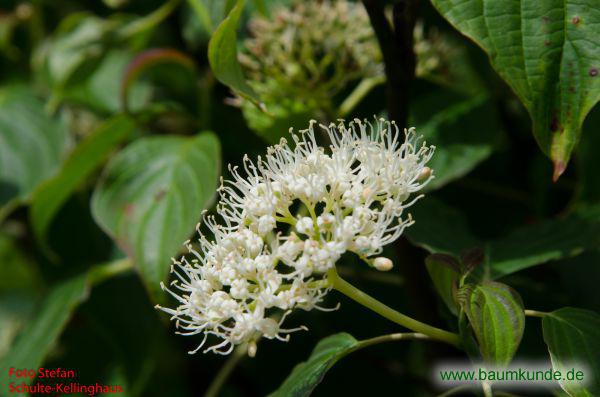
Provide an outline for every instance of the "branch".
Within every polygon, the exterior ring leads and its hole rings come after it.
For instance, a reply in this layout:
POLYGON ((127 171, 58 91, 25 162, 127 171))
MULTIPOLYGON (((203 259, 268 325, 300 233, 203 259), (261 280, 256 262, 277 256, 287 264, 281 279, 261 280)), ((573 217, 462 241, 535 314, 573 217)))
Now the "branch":
POLYGON ((392 27, 385 14, 383 0, 363 0, 363 4, 368 14, 381 49, 384 62, 384 67, 386 78, 386 91, 388 115, 390 120, 394 120, 402 128, 407 125, 410 102, 410 90, 415 74, 415 68, 416 62, 413 47, 413 33, 419 0, 398 0, 393 7, 392 27))

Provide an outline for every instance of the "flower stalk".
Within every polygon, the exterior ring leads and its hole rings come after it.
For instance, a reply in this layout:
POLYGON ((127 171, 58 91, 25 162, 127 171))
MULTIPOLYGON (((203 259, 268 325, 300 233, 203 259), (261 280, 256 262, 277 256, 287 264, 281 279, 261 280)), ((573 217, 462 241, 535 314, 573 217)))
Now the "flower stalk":
POLYGON ((441 341, 457 347, 461 344, 458 335, 432 326, 421 322, 403 314, 393 309, 372 297, 354 286, 343 279, 338 275, 336 270, 333 268, 327 272, 327 278, 332 288, 352 299, 358 303, 368 308, 382 316, 406 328, 418 333, 423 334, 433 339, 441 341))

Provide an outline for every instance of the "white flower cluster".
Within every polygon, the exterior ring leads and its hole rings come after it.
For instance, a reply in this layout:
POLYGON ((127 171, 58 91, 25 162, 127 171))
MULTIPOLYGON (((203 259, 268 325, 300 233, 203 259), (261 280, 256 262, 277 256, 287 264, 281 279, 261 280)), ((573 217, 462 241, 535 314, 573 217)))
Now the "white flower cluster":
POLYGON ((381 119, 372 124, 355 120, 347 126, 342 122, 320 127, 322 134, 316 134, 314 121, 307 129, 291 135, 295 144, 289 145, 283 138, 279 144, 269 148, 266 156, 254 162, 245 157, 242 172, 236 167, 229 167, 234 180, 222 181, 218 206, 219 221, 213 216, 205 217, 204 222, 212 238, 202 234, 196 244, 186 243, 191 255, 174 262, 172 272, 176 276, 170 287, 161 286, 179 301, 177 308, 159 308, 171 315, 181 333, 188 335, 203 333, 204 338, 194 353, 204 345, 209 334, 223 339, 205 350, 225 354, 230 353, 235 345, 247 343, 250 356, 256 352, 256 341, 261 337, 289 340, 289 333, 306 327, 287 329, 281 327, 285 318, 294 308, 325 310, 319 304, 331 287, 327 280, 327 271, 333 267, 342 254, 348 251, 355 253, 376 269, 388 270, 393 266, 389 259, 375 256, 381 253, 383 246, 397 239, 413 219, 403 211, 419 198, 409 198, 433 177, 426 164, 433 154, 433 147, 420 142, 413 128, 400 134, 395 124, 381 119), (318 138, 328 137, 331 143, 328 150, 316 144, 318 138))

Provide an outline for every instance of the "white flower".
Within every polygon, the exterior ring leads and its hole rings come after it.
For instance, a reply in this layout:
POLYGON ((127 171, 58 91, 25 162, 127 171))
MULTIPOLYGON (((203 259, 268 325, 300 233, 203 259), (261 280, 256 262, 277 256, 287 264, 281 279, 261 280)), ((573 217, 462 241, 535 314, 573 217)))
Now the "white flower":
POLYGON ((328 150, 318 145, 314 121, 307 129, 291 135, 294 145, 290 146, 285 140, 268 149, 267 155, 253 162, 245 155, 241 174, 238 167, 229 167, 234 180, 222 181, 219 191, 220 199, 217 208, 220 219, 210 216, 204 218, 204 224, 213 237, 202 234, 195 244, 186 242, 190 255, 174 261, 172 269, 175 279, 169 288, 161 286, 180 302, 176 308, 159 308, 171 315, 180 333, 188 335, 204 334, 203 340, 194 352, 199 350, 211 335, 221 340, 204 350, 227 354, 238 344, 247 343, 249 355, 255 354, 257 340, 261 337, 288 341, 289 333, 306 327, 283 328, 284 319, 295 309, 325 309, 319 305, 330 289, 326 274, 346 251, 354 252, 377 270, 386 271, 392 268, 392 260, 377 256, 386 245, 397 239, 413 221, 404 211, 420 197, 409 198, 432 179, 432 171, 425 165, 433 154, 433 147, 420 142, 413 128, 400 134, 395 124, 382 120, 372 124, 355 120, 347 125, 343 122, 320 127, 330 141, 328 150))
POLYGON ((313 222, 312 218, 308 217, 304 217, 302 218, 301 218, 297 221, 295 226, 297 231, 302 234, 309 235, 313 234, 314 232, 313 226, 313 222))

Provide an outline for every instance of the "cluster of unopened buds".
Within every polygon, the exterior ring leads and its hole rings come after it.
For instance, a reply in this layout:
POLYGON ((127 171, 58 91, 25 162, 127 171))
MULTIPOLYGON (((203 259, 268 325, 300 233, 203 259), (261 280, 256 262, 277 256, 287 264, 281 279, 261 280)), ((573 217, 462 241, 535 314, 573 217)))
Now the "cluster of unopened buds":
POLYGON ((282 100, 289 95, 293 98, 313 99, 318 102, 328 101, 346 87, 349 81, 360 79, 364 77, 383 74, 382 56, 367 14, 362 4, 345 0, 306 1, 295 0, 288 6, 279 6, 274 9, 272 17, 267 17, 257 14, 249 22, 250 38, 246 40, 239 59, 250 79, 250 83, 267 102, 282 100))
POLYGON ((295 133, 291 132, 292 144, 283 139, 255 161, 245 157, 241 168, 229 166, 234 179, 220 182, 217 216, 205 216, 203 224, 209 233, 199 232, 199 240, 185 242, 190 253, 173 263, 174 280, 169 287, 161 286, 179 301, 176 308, 158 307, 172 316, 180 333, 187 335, 203 334, 203 339, 193 353, 201 349, 209 339, 218 341, 204 350, 228 355, 236 345, 246 344, 251 357, 256 353, 256 342, 262 337, 287 341, 290 333, 306 327, 285 328, 282 323, 294 309, 311 309, 330 310, 321 306, 324 296, 332 289, 327 276, 343 253, 352 252, 377 270, 386 271, 392 269, 392 261, 380 255, 384 246, 396 240, 413 221, 405 210, 421 196, 413 196, 434 176, 426 164, 433 154, 434 147, 425 145, 412 128, 401 133, 394 123, 381 119, 371 123, 354 120, 347 125, 342 121, 326 126, 312 122, 308 129, 295 133), (330 142, 328 149, 317 144, 317 138, 328 138, 330 142))
MULTIPOLYGON (((251 84, 269 108, 289 100, 302 99, 305 107, 314 102, 318 107, 330 106, 331 99, 359 80, 384 75, 383 58, 367 13, 361 3, 345 0, 306 1, 295 0, 288 6, 275 7, 270 18, 257 13, 251 18, 248 27, 251 36, 245 41, 239 59, 251 84)), ((446 69, 457 52, 451 42, 436 29, 426 31, 423 21, 417 21, 414 30, 414 50, 417 56, 416 76, 425 77, 440 69, 446 69)), ((248 110, 256 110, 248 102, 248 110)))

